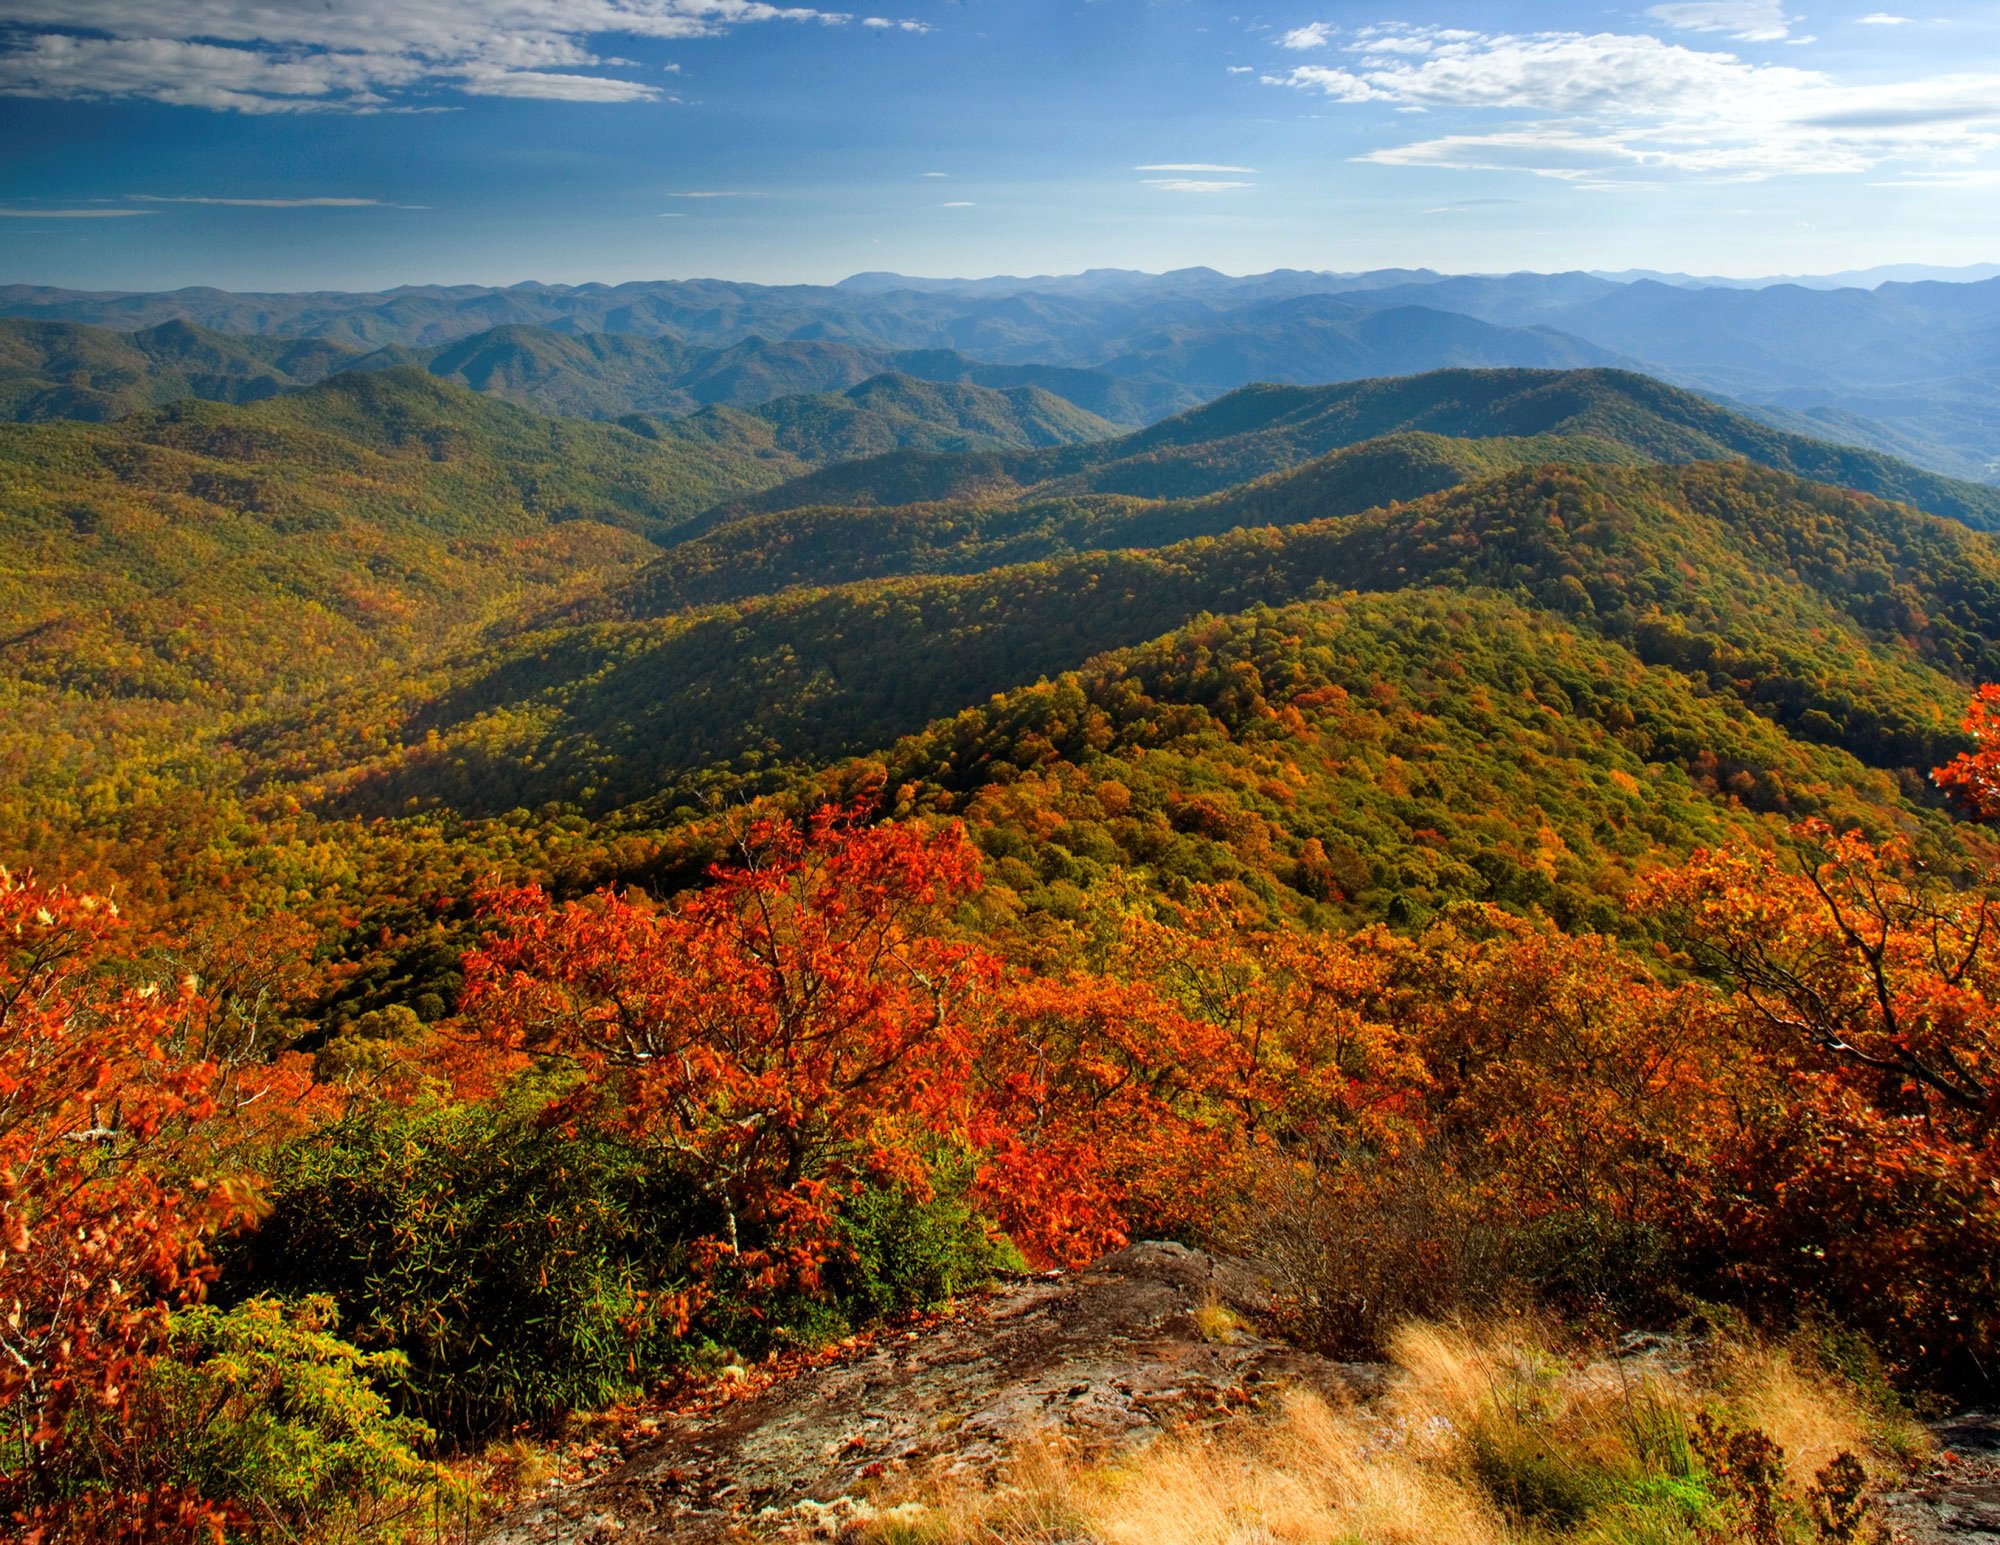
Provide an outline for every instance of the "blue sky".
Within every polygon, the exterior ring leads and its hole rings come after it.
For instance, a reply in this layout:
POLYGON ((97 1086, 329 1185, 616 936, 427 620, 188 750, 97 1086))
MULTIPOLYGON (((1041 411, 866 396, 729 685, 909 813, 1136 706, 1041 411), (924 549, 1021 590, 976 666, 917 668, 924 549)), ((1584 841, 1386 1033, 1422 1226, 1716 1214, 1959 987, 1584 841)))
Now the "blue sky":
POLYGON ((1207 264, 1229 271, 1425 265, 1455 271, 1644 267, 1743 275, 2000 259, 2000 4, 1963 0, 1900 9, 1771 0, 1688 0, 1648 5, 1437 3, 1405 8, 1279 0, 1266 10, 1198 0, 899 0, 880 12, 730 0, 0 0, 0 279, 87 287, 378 288, 400 283, 622 280, 707 275, 773 282, 826 282, 862 268, 963 275, 1207 264))

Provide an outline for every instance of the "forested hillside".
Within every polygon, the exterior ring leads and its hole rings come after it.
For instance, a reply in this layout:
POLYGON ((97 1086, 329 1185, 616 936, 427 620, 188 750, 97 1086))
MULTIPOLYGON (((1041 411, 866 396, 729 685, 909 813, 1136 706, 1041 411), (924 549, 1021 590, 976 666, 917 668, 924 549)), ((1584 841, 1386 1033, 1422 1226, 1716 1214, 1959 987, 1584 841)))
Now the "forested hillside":
POLYGON ((356 352, 322 340, 228 335, 207 331, 177 318, 126 335, 81 325, 0 320, 0 418, 21 421, 61 419, 106 420, 189 397, 245 403, 311 383, 359 358, 356 352))
MULTIPOLYGON (((1024 1265, 1077 1264, 1144 1234, 1230 1248, 1273 1263, 1284 1331, 1340 1359, 1382 1357, 1409 1320, 1530 1307, 1551 1326, 1676 1327, 1827 1348, 1827 1378, 1963 1393, 2000 1350, 1992 894, 1995 718, 2000 609, 2000 494, 1763 424, 1627 371, 1457 370, 1347 385, 1249 387, 1129 435, 1034 382, 937 381, 908 370, 676 416, 547 417, 506 398, 661 380, 679 342, 484 338, 463 354, 340 372, 245 403, 141 404, 165 354, 106 354, 95 391, 123 417, 0 425, 0 1293, 42 1379, 0 1372, 0 1504, 55 1539, 109 1537, 144 1508, 266 1540, 488 1507, 574 1414, 825 1346, 1024 1265)), ((1737 1504, 1693 1461, 1615 1494, 1678 1540, 1737 1504)), ((1603 1499, 1533 1527, 1582 1545, 1603 1499)), ((809 353, 774 352, 760 392, 809 353)))
POLYGON ((322 339, 214 332, 176 318, 127 334, 75 323, 0 319, 0 418, 31 422, 52 419, 106 420, 188 397, 241 403, 308 386, 340 370, 382 371, 414 366, 457 384, 556 416, 614 419, 642 413, 683 417, 709 406, 755 407, 778 398, 841 393, 885 374, 1006 393, 1030 390, 1058 398, 1090 421, 1098 413, 1127 426, 1145 423, 1200 401, 1206 393, 1165 383, 1136 384, 1099 371, 1029 364, 989 365, 947 349, 894 350, 827 341, 772 342, 755 337, 720 348, 613 333, 572 335, 526 326, 500 326, 442 346, 419 348, 399 343, 368 351, 322 339))
POLYGON ((2000 521, 2000 495, 1988 487, 1929 474, 1879 454, 1783 433, 1696 395, 1623 371, 1443 371, 1385 382, 1306 388, 1253 386, 1129 436, 1065 453, 995 458, 929 460, 915 453, 828 469, 743 502, 746 511, 794 508, 809 504, 899 504, 1015 491, 1124 493, 1157 498, 1211 493, 1362 440, 1410 432, 1474 439, 1556 436, 1600 440, 1613 458, 1675 462, 1737 458, 1904 502, 1984 528, 2000 521))

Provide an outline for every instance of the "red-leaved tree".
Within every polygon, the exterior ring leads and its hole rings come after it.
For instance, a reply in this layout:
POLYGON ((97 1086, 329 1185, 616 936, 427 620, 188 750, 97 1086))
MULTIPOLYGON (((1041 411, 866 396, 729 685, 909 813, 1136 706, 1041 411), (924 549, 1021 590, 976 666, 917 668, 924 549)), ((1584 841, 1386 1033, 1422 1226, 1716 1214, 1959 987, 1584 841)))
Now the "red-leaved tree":
MULTIPOLYGON (((746 836, 739 865, 715 871, 708 887, 668 908, 606 894, 560 906, 532 887, 491 897, 496 939, 467 960, 466 1015, 491 1045, 575 1064, 584 1076, 566 1110, 607 1123, 672 1162, 706 1193, 719 1224, 694 1252, 699 1275, 753 1292, 814 1284, 831 1245, 839 1196, 855 1184, 894 1180, 924 1186, 923 1153, 939 1129, 962 1129, 973 1048, 969 1004, 996 976, 992 959, 940 934, 938 912, 978 886, 976 853, 960 831, 894 826, 856 829, 824 810, 804 829, 765 820, 746 836)), ((700 1286, 677 1306, 684 1319, 705 1290, 700 1286)))

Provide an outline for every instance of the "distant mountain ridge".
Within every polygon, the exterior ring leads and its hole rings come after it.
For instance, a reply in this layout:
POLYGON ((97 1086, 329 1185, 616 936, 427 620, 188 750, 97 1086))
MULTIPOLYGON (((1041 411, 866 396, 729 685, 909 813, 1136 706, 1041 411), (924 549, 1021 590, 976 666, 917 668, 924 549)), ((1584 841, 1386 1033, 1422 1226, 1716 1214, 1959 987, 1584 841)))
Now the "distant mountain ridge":
POLYGON ((398 344, 362 351, 323 339, 224 334, 180 318, 125 334, 85 324, 0 319, 0 417, 29 422, 60 418, 108 420, 185 397, 244 403, 306 386, 342 370, 373 371, 412 367, 553 416, 614 419, 636 414, 690 415, 710 406, 751 407, 785 396, 844 391, 886 374, 1007 392, 1030 388, 1062 398, 1088 415, 1131 427, 1203 401, 1203 394, 1172 385, 1124 380, 1103 372, 1052 366, 988 364, 948 350, 886 350, 818 340, 782 342, 755 337, 721 348, 622 334, 568 334, 512 323, 432 348, 398 344))
POLYGON ((306 385, 354 360, 354 352, 324 340, 218 334, 176 318, 126 334, 63 323, 0 320, 0 419, 27 421, 63 418, 98 420, 113 418, 187 397, 245 403, 306 385))
MULTIPOLYGON (((1872 288, 1696 282, 1682 275, 1513 274, 1456 277, 1422 269, 1339 275, 1288 269, 1241 277, 1194 267, 1158 275, 1116 269, 1022 279, 934 280, 865 273, 835 286, 761 286, 720 280, 646 281, 614 285, 412 286, 377 293, 237 294, 204 288, 154 294, 78 292, 26 285, 0 286, 0 316, 82 323, 131 332, 181 317, 218 332, 312 338, 363 352, 395 347, 431 352, 500 327, 533 327, 568 336, 615 335, 725 350, 758 338, 776 345, 838 345, 879 352, 957 353, 993 365, 1109 372, 1139 394, 1114 401, 1111 388, 1079 382, 973 380, 977 385, 1040 385, 1114 421, 1138 423, 1255 379, 1317 381, 1441 367, 1624 364, 1682 385, 1814 419, 1822 428, 1954 476, 2000 481, 2000 277, 1860 278, 1872 288)), ((586 346, 567 411, 586 411, 633 363, 605 346, 586 346)), ((794 390, 841 390, 885 369, 932 378, 954 366, 878 361, 852 379, 795 384, 794 390)), ((508 366, 470 358, 447 367, 508 377, 508 366)), ((647 410, 677 410, 663 394, 647 410)))
POLYGON ((1191 412, 1115 440, 1058 450, 953 458, 910 453, 834 465, 736 502, 745 514, 816 505, 891 505, 960 498, 1051 497, 1092 493, 1183 498, 1208 494, 1364 441, 1411 432, 1467 439, 1589 438, 1634 460, 1671 462, 1742 458, 1778 470, 1895 500, 1981 528, 2000 529, 2000 489, 1939 476, 1881 454, 1786 433, 1687 391, 1626 370, 1591 369, 1570 371, 1462 370, 1317 387, 1258 386, 1241 389, 1191 412))

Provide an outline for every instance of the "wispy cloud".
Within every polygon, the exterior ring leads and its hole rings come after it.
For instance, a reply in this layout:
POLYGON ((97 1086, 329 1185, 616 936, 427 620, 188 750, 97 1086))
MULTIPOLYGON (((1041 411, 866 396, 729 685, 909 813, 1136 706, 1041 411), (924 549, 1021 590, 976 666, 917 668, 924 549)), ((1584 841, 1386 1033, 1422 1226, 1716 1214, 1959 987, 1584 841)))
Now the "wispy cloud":
POLYGON ((1647 13, 1652 18, 1679 29, 1703 32, 1720 32, 1743 41, 1775 41, 1788 37, 1792 19, 1785 14, 1781 0, 1676 0, 1652 6, 1647 13))
POLYGON ((946 178, 950 174, 940 171, 928 171, 920 174, 923 178, 934 179, 946 178))
POLYGON ((769 193, 752 190, 696 190, 670 193, 666 195, 673 198, 695 200, 734 199, 756 199, 769 197, 769 193))
POLYGON ((894 19, 872 16, 862 18, 861 25, 866 28, 878 30, 896 30, 913 33, 927 33, 935 30, 932 26, 921 21, 908 19, 894 19))
POLYGON ((1233 75, 1253 74, 1256 70, 1251 66, 1227 66, 1227 73, 1233 75))
POLYGON ((1140 171, 1183 173, 1222 173, 1255 174, 1258 169, 1246 166, 1209 163, 1158 163, 1138 166, 1133 169, 1140 171))
POLYGON ((1238 180, 1202 180, 1179 178, 1142 179, 1142 185, 1173 192, 1203 194, 1219 193, 1254 187, 1254 183, 1238 180))
POLYGON ((1753 63, 1731 53, 1698 49, 1646 35, 1563 33, 1483 34, 1412 28, 1391 34, 1410 46, 1392 54, 1351 47, 1343 63, 1303 65, 1263 79, 1344 103, 1419 110, 1506 113, 1508 121, 1492 130, 1473 126, 1412 143, 1386 146, 1359 158, 1379 164, 1525 172, 1600 187, 1686 176, 1724 180, 1866 172, 1887 165, 1958 167, 2000 148, 2000 73, 1957 74, 1846 85, 1819 71, 1753 63))
POLYGON ((130 201, 158 204, 201 205, 277 209, 320 208, 383 208, 405 210, 423 209, 429 206, 388 202, 372 198, 322 196, 294 198, 266 197, 239 197, 133 194, 130 201))
POLYGON ((25 219, 57 219, 61 220, 126 218, 151 215, 157 211, 125 208, 99 208, 26 209, 0 209, 0 218, 25 219))
MULTIPOLYGON (((476 96, 600 103, 655 101, 665 95, 652 84, 593 71, 633 67, 630 60, 599 56, 591 42, 607 34, 674 40, 713 35, 747 24, 780 21, 841 25, 850 14, 758 0, 344 0, 323 4, 280 4, 249 0, 7 0, 10 45, 0 52, 0 95, 54 98, 144 98, 181 106, 252 113, 408 111, 410 94, 445 88, 476 96)), ((925 24, 878 20, 886 26, 925 31, 925 24)))
POLYGON ((1495 207, 1516 206, 1522 204, 1522 200, 1504 197, 1489 197, 1458 200, 1426 210, 1426 214, 1447 214, 1495 207))
POLYGON ((1889 13, 1878 12, 1865 15, 1857 19, 1858 24, 1863 25, 1895 27, 1912 24, 1915 18, 1889 13))
POLYGON ((976 206, 975 201, 959 200, 943 202, 939 207, 946 208, 971 208, 976 206))
POLYGON ((1325 22, 1316 22, 1287 31, 1279 39, 1280 46, 1288 50, 1301 51, 1320 48, 1328 45, 1333 28, 1325 22))

